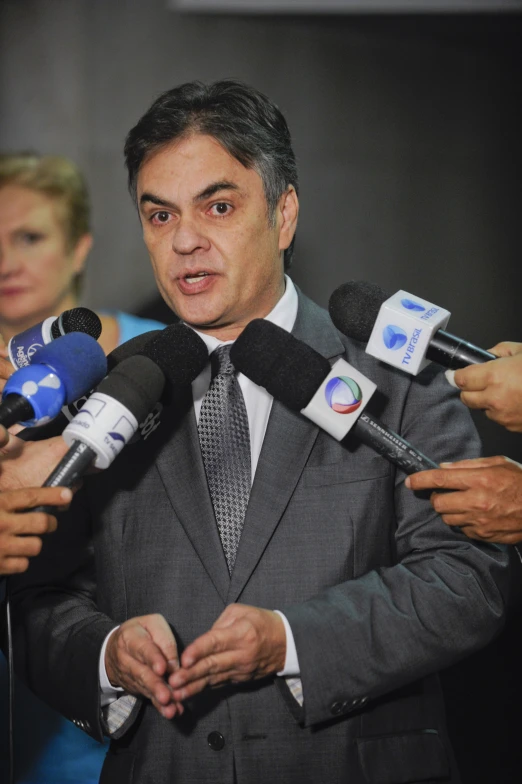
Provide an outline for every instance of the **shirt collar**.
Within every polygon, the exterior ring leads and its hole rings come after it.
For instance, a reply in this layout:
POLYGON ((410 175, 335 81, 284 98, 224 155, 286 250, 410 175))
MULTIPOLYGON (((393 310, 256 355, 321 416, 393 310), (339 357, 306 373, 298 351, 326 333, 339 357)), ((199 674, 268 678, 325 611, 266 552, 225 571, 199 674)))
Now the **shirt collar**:
MULTIPOLYGON (((290 332, 294 325, 297 316, 298 304, 298 298, 296 289, 291 279, 285 274, 285 290, 282 296, 270 313, 264 318, 289 332, 290 332)), ((213 336, 194 330, 206 344, 209 354, 220 345, 232 343, 235 341, 221 341, 213 336)))

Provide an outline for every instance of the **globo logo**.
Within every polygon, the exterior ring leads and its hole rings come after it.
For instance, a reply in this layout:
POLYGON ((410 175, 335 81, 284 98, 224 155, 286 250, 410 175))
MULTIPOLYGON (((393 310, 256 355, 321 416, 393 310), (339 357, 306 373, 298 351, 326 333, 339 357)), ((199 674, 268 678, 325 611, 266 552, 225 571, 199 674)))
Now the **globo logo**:
POLYGON ((421 312, 427 309, 419 303, 413 300, 404 297, 401 301, 401 305, 408 310, 416 312, 421 312))
POLYGON ((360 387, 352 378, 345 376, 339 376, 329 380, 325 388, 325 398, 330 408, 337 413, 344 414, 349 414, 358 409, 362 401, 362 392, 360 387))
POLYGON ((383 331, 383 340, 386 347, 392 350, 399 350, 404 346, 407 340, 407 333, 401 328, 395 325, 387 325, 383 331))

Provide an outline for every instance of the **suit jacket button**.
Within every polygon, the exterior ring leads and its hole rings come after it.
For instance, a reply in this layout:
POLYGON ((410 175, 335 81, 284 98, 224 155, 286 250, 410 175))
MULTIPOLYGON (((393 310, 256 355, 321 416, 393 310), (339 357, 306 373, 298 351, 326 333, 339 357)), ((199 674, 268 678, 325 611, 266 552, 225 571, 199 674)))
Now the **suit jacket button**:
POLYGON ((330 710, 333 715, 338 715, 342 713, 345 709, 346 707, 346 702, 335 702, 331 705, 330 710))
POLYGON ((222 734, 217 731, 212 731, 208 736, 207 740, 208 744, 212 750, 217 751, 222 750, 225 744, 225 740, 222 734))

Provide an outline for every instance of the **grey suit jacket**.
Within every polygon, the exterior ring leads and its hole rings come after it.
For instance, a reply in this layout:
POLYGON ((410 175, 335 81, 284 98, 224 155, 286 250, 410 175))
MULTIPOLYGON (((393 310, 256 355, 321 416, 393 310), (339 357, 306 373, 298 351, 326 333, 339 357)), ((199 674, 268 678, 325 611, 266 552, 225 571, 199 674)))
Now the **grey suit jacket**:
MULTIPOLYGON (((188 390, 165 406, 159 427, 144 441, 128 446, 109 470, 88 480, 30 570, 13 584, 15 651, 19 670, 39 696, 100 739, 102 731, 98 685, 98 656, 103 639, 116 622, 157 611, 172 625, 180 650, 211 626, 228 603, 240 602, 284 611, 296 640, 304 693, 303 709, 294 701, 283 679, 276 677, 207 691, 189 702, 184 717, 168 722, 143 700, 126 732, 112 742, 102 776, 102 782, 213 783, 264 784, 272 780, 289 784, 398 784, 402 782, 458 781, 446 735, 437 671, 486 644, 502 627, 508 560, 501 546, 474 543, 443 524, 428 502, 405 489, 401 473, 353 437, 341 445, 302 416, 274 403, 254 482, 233 575, 229 577, 206 484, 191 397, 188 390)), ((379 386, 370 407, 373 413, 437 461, 478 455, 479 445, 469 415, 446 382, 429 369, 415 380, 366 356, 362 346, 337 333, 326 312, 301 295, 294 333, 332 361, 342 355, 379 386)))

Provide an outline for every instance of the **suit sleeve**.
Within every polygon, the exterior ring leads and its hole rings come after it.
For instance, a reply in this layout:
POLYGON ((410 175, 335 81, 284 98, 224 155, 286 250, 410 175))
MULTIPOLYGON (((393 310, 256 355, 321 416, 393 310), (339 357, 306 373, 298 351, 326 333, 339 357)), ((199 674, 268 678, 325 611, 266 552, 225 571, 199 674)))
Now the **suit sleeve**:
MULTIPOLYGON (((429 502, 429 495, 416 495, 404 486, 405 474, 396 472, 394 493, 389 498, 391 535, 394 551, 393 564, 374 569, 359 577, 328 589, 304 603, 280 608, 291 625, 299 660, 304 700, 304 724, 309 726, 358 709, 367 702, 417 679, 446 667, 487 644, 502 628, 508 591, 508 554, 501 545, 475 542, 444 524, 429 502)), ((398 419, 400 434, 437 462, 478 456, 480 450, 478 437, 468 412, 441 375, 427 369, 422 379, 411 381, 398 419)))
POLYGON ((15 670, 35 693, 48 704, 98 740, 103 740, 103 727, 101 721, 98 663, 101 647, 106 636, 116 623, 96 608, 95 564, 90 536, 89 513, 85 502, 84 491, 79 491, 68 512, 59 516, 58 531, 45 540, 40 556, 31 560, 30 569, 24 574, 10 579, 15 670))

